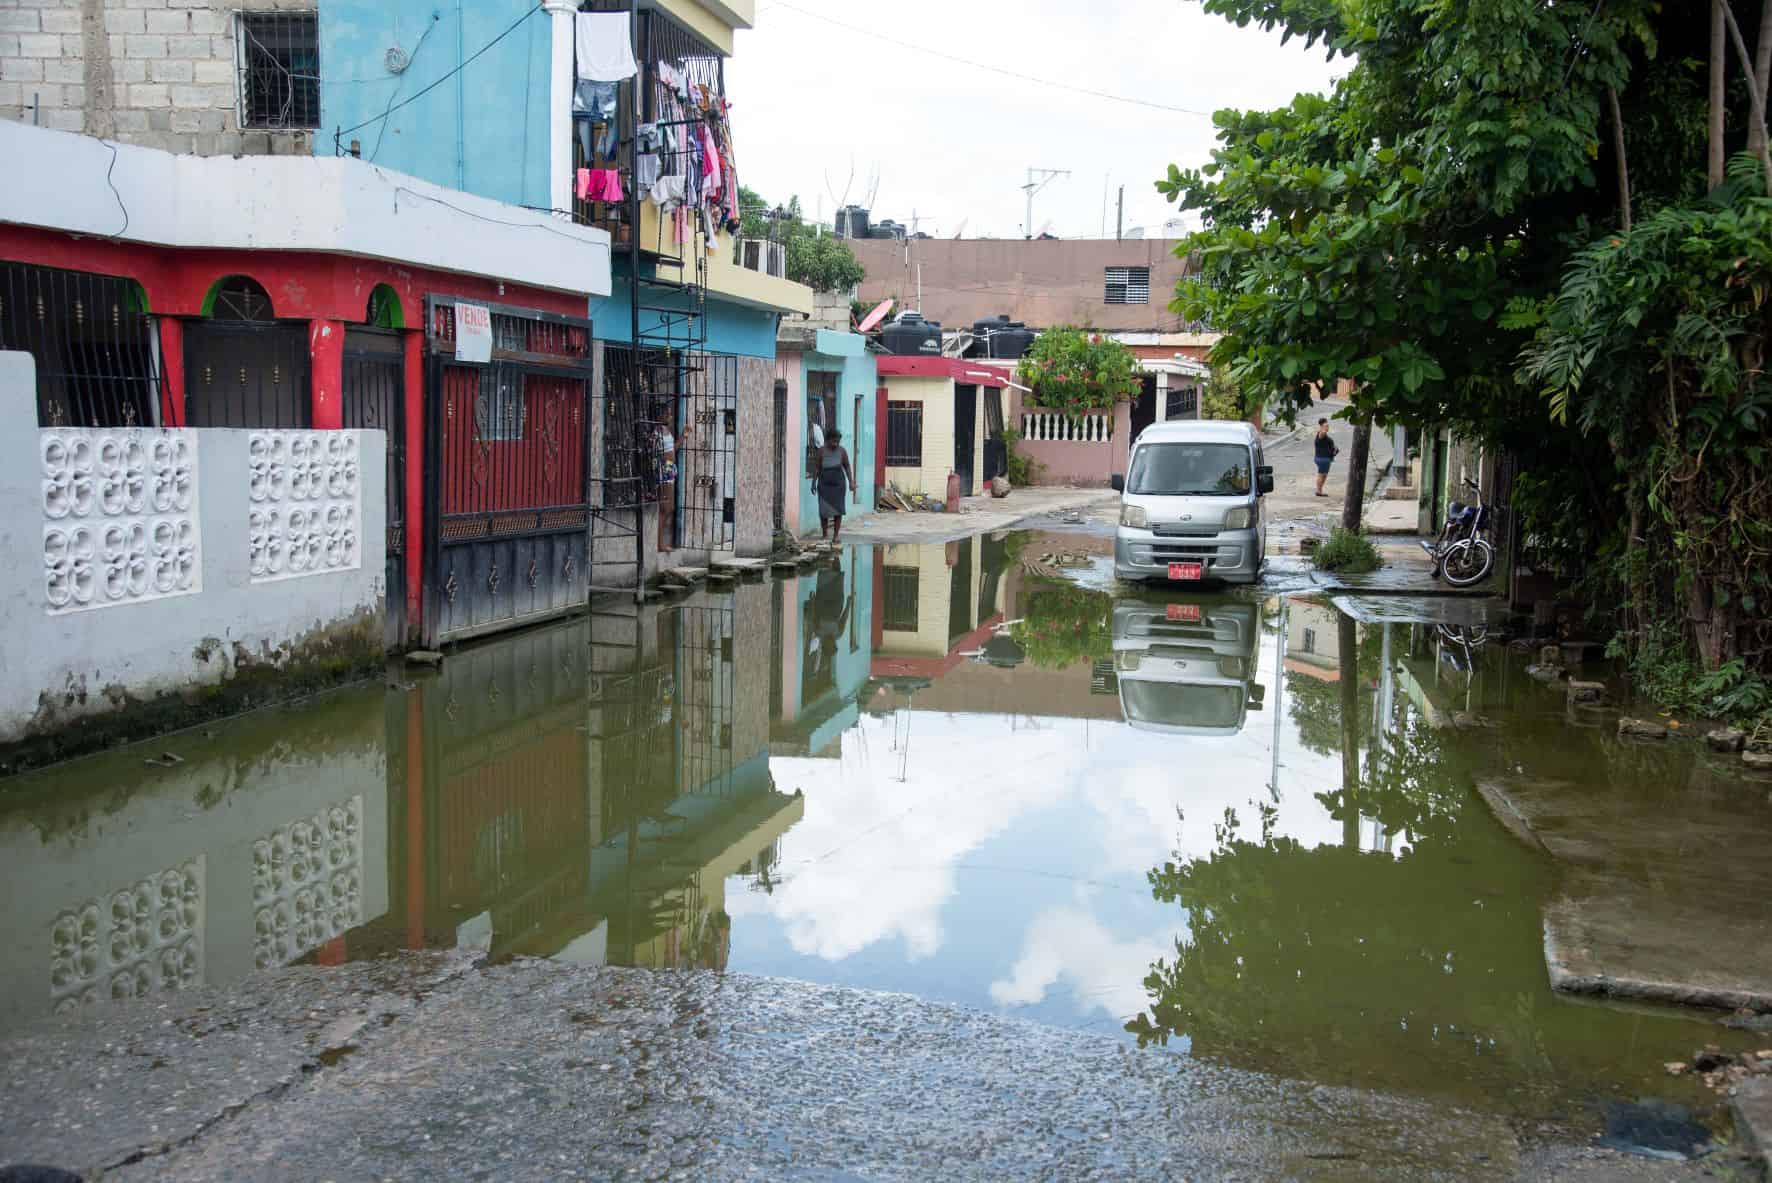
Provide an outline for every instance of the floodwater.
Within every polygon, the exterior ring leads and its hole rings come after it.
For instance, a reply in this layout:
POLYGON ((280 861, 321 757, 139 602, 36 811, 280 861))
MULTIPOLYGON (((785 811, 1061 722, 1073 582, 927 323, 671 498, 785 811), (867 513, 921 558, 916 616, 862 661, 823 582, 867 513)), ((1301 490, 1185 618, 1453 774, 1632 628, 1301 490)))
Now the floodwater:
POLYGON ((828 567, 637 611, 630 604, 452 653, 443 666, 17 778, 0 795, 0 881, 5 887, 0 1033, 28 1028, 53 1012, 107 1005, 290 963, 334 964, 419 947, 682 970, 728 970, 899 992, 1112 1036, 1150 1055, 1182 1054, 1324 1083, 1399 1089, 1544 1119, 1642 1097, 1709 1103, 1709 1095, 1661 1068, 1707 1042, 1734 1045, 1706 1016, 1578 1002, 1548 990, 1539 925, 1554 869, 1503 831, 1470 786, 1474 772, 1507 770, 1611 780, 1668 775, 1566 719, 1561 696, 1530 681, 1479 625, 1405 619, 1394 608, 1368 624, 1310 597, 1117 592, 1067 578, 1066 537, 1022 533, 932 546, 854 548, 828 567), (1495 729, 1464 733, 1449 725, 1460 710, 1495 719, 1495 729))

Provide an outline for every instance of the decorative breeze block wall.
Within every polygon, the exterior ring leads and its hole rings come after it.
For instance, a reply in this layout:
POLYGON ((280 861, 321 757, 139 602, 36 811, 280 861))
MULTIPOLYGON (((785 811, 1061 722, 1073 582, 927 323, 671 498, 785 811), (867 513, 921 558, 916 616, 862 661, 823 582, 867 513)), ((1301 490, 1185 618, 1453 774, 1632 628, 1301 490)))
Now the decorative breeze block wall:
POLYGON ((58 1014, 103 1000, 118 1000, 181 989, 201 981, 205 970, 202 938, 205 906, 205 859, 201 856, 121 889, 106 898, 92 899, 61 913, 51 924, 51 998, 58 1014))
POLYGON ((196 512, 198 472, 197 436, 190 430, 136 429, 61 429, 40 431, 45 581, 49 614, 54 615, 201 592, 200 526, 196 512))
POLYGON ((253 844, 254 961, 259 970, 283 965, 363 922, 361 871, 363 797, 356 796, 274 830, 253 844))
POLYGON ((351 432, 277 431, 252 433, 249 441, 251 581, 266 582, 361 567, 361 489, 357 433, 351 432))

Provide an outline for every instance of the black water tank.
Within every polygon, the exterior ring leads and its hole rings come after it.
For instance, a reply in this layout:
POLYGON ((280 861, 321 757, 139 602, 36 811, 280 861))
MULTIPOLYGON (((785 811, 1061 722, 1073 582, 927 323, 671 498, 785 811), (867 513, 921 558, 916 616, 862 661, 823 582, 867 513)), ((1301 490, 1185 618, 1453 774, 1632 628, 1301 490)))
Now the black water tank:
POLYGON ((869 237, 869 210, 852 204, 837 211, 836 236, 840 238, 853 238, 864 239, 869 237))
POLYGON ((941 351, 941 329, 938 322, 924 320, 918 313, 906 311, 885 325, 881 331, 881 342, 889 354, 900 355, 940 356, 941 351))
POLYGON ((982 348, 975 346, 972 355, 997 359, 1019 359, 1032 344, 1036 334, 1026 328, 1023 322, 1011 321, 1006 313, 975 321, 972 330, 982 348))

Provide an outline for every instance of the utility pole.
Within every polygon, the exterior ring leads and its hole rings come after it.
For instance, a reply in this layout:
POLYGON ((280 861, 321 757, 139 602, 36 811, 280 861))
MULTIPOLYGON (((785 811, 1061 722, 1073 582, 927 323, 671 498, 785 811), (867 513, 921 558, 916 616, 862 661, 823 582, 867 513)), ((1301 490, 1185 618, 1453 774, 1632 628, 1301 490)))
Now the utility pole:
POLYGON ((1033 239, 1033 196, 1058 176, 1071 176, 1069 170, 1046 169, 1029 166, 1027 171, 1028 179, 1022 187, 1026 195, 1026 211, 1024 225, 1024 238, 1033 239))
POLYGON ((1118 192, 1116 222, 1116 241, 1123 240, 1124 185, 1121 185, 1118 192))

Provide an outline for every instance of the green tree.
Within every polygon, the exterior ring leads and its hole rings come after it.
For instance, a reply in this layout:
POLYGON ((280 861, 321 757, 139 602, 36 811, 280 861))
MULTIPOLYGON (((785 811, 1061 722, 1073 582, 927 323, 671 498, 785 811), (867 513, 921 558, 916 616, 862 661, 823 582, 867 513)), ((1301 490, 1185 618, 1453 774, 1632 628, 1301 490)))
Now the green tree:
MULTIPOLYGON (((1761 311, 1748 294, 1772 284, 1759 253, 1745 250, 1740 274, 1717 270, 1729 232, 1719 226, 1699 258, 1679 254, 1674 226, 1706 192, 1709 33, 1686 6, 1635 0, 1547 5, 1538 0, 1365 0, 1205 0, 1206 10, 1321 45, 1350 64, 1328 96, 1302 95, 1277 112, 1218 112, 1218 145, 1202 169, 1171 168, 1158 189, 1201 217, 1203 229, 1177 248, 1200 259, 1201 275, 1180 285, 1174 308, 1225 331, 1213 355, 1245 389, 1278 391, 1280 414, 1295 416, 1318 390, 1351 381, 1353 420, 1444 425, 1514 455, 1532 481, 1519 528, 1603 568, 1595 603, 1638 602, 1616 591, 1634 580, 1645 618, 1715 617, 1700 588, 1710 584, 1740 606, 1743 579, 1719 572, 1682 582, 1622 562, 1627 552, 1673 553, 1672 547, 1631 543, 1655 527, 1665 543, 1690 514, 1709 522, 1692 556, 1718 555, 1721 539, 1756 537, 1709 500, 1678 508, 1672 484, 1694 480, 1692 462, 1709 430, 1699 406, 1740 426, 1714 435, 1704 475, 1742 494, 1734 476, 1755 465, 1745 441, 1757 420, 1757 333, 1740 328, 1761 311), (1635 331, 1650 291, 1687 340, 1635 331), (1663 417, 1650 404, 1684 368, 1708 383, 1704 400, 1675 390, 1663 417), (1736 368, 1702 370, 1700 339, 1729 339, 1736 368), (1608 265, 1593 254, 1641 215, 1608 265), (1614 371, 1634 375, 1622 391, 1601 388, 1614 371), (1666 438, 1661 419, 1685 442, 1650 455, 1666 438), (1738 283, 1722 311, 1711 298, 1727 282, 1738 283), (1633 261, 1671 271, 1634 278, 1633 261)), ((1743 144, 1753 120, 1755 86, 1737 61, 1721 121, 1732 144, 1743 144)), ((1723 620, 1738 651, 1772 663, 1772 631, 1761 621, 1723 620)), ((1769 46, 1758 0, 1733 0, 1736 22, 1769 46)), ((1750 219, 1761 189, 1743 174, 1733 217, 1750 219)), ((1696 636, 1705 664, 1728 656, 1730 646, 1696 636)), ((1359 482, 1351 481, 1343 525, 1357 527, 1359 482)))
POLYGON ((767 239, 785 244, 786 278, 824 292, 846 292, 862 281, 866 273, 848 243, 804 221, 798 196, 790 198, 786 206, 773 207, 753 190, 740 187, 741 238, 767 239))
POLYGON ((1137 396, 1142 381, 1137 357, 1128 347, 1088 328, 1061 326, 1042 332, 1020 361, 1019 378, 1032 390, 1029 401, 1034 405, 1062 411, 1073 417, 1092 410, 1106 409, 1137 396))

